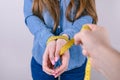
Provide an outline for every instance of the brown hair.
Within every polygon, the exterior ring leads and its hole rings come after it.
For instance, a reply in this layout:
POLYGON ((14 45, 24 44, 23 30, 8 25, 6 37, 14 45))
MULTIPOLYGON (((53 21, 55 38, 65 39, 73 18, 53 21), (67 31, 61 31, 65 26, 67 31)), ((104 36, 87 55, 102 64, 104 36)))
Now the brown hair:
MULTIPOLYGON (((98 20, 97 14, 96 11, 95 0, 77 0, 76 1, 77 1, 78 1, 79 5, 80 6, 77 6, 75 4, 75 2, 74 3, 75 0, 74 0, 70 0, 70 2, 66 10, 66 17, 68 20, 73 22, 74 21, 80 17, 82 15, 90 15, 93 19, 93 23, 94 23, 96 24, 98 20), (76 14, 75 15, 73 19, 73 21, 70 16, 71 11, 75 6, 77 7, 75 8, 77 8, 76 14), (83 14, 84 10, 87 14, 83 14)), ((60 14, 59 1, 57 0, 34 0, 33 4, 33 8, 32 10, 34 15, 38 16, 40 18, 44 21, 42 15, 43 9, 46 8, 48 10, 54 21, 54 25, 53 30, 54 32, 59 24, 60 14)))

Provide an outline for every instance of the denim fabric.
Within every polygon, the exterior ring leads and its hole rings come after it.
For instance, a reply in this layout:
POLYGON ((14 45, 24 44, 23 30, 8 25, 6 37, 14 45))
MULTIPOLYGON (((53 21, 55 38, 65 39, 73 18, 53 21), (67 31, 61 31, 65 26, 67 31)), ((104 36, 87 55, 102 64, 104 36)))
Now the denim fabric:
MULTIPOLYGON (((44 53, 46 47, 46 43, 49 37, 54 35, 58 35, 67 34, 71 40, 71 37, 72 39, 74 35, 78 32, 79 32, 82 26, 83 25, 87 23, 92 23, 92 17, 88 15, 82 16, 78 19, 73 22, 69 22, 66 18, 65 14, 66 8, 68 5, 70 1, 71 0, 60 0, 60 19, 59 26, 56 31, 56 33, 51 33, 53 32, 53 28, 54 22, 51 16, 47 10, 45 9, 42 14, 43 14, 44 23, 39 17, 38 17, 33 14, 32 11, 32 6, 33 0, 24 0, 24 10, 25 22, 28 28, 33 35, 34 37, 32 53, 32 55, 35 59, 37 62, 38 63, 42 65, 42 57, 44 53)), ((79 67, 81 67, 85 62, 86 57, 83 56, 82 53, 81 47, 78 45, 74 45, 69 49, 70 53, 70 59, 68 69, 69 70, 79 67)), ((74 15, 74 9, 72 14, 71 12, 71 17, 75 16, 74 15)))
MULTIPOLYGON (((31 62, 31 66, 32 76, 33 80, 58 80, 58 78, 54 78, 54 76, 49 75, 44 72, 43 73, 42 66, 38 63, 36 62, 34 58, 32 58, 31 62)), ((60 76, 60 80, 84 80, 85 71, 86 61, 85 62, 81 67, 79 67, 65 72, 60 76)))

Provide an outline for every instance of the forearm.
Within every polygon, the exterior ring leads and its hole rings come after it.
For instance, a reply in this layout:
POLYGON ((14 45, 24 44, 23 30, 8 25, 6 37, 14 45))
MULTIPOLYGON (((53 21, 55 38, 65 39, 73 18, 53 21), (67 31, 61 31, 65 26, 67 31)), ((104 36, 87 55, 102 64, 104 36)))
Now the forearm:
POLYGON ((108 80, 119 80, 120 76, 120 70, 119 72, 120 68, 120 56, 119 52, 112 48, 113 47, 102 45, 102 47, 101 45, 97 51, 97 48, 95 53, 99 54, 97 55, 96 56, 96 66, 98 66, 100 71, 105 75, 108 80))
MULTIPOLYGON (((65 34, 67 34, 70 40, 71 39, 72 39, 76 33, 78 33, 81 29, 84 24, 92 23, 92 19, 93 20, 91 16, 85 15, 87 16, 83 16, 73 22, 71 26, 71 24, 68 26, 63 26, 62 28, 63 30, 60 34, 60 35, 65 34)), ((69 23, 68 22, 68 24, 69 24, 69 23)))

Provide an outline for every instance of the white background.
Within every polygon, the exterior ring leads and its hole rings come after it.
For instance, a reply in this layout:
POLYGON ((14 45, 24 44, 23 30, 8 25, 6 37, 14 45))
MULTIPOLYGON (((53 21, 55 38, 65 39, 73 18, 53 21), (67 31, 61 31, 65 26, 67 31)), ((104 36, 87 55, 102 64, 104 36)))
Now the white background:
MULTIPOLYGON (((24 23, 23 8, 23 0, 0 0, 0 80, 33 80, 31 79, 30 66, 30 60, 31 56, 32 44, 33 36, 32 36, 27 28, 24 23)), ((110 35, 111 42, 113 47, 120 51, 120 38, 119 34, 120 30, 120 4, 119 6, 120 0, 96 0, 97 10, 99 18, 99 22, 98 24, 103 26, 106 27, 110 35)), ((92 73, 92 79, 90 80, 105 80, 105 78, 100 74, 93 70, 92 73)))

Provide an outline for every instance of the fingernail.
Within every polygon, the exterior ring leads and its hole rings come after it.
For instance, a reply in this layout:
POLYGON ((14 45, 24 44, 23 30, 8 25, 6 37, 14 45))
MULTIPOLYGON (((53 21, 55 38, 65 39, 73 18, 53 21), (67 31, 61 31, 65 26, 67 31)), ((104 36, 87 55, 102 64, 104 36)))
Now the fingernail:
POLYGON ((57 76, 54 77, 57 78, 57 76))
POLYGON ((52 71, 53 75, 55 72, 56 71, 52 71))
POLYGON ((55 62, 57 62, 59 58, 57 57, 55 57, 55 62))
POLYGON ((55 61, 54 60, 51 61, 53 66, 54 64, 55 66, 55 61))
POLYGON ((57 74, 53 73, 53 77, 54 76, 57 74))

